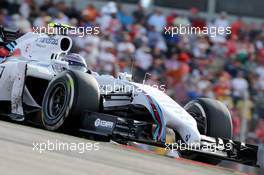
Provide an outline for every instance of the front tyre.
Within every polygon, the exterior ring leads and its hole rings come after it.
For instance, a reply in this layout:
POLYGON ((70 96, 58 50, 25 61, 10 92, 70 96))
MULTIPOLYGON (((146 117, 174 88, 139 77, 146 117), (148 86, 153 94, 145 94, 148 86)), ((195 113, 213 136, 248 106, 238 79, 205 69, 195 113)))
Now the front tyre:
POLYGON ((201 134, 213 137, 218 137, 222 138, 231 139, 232 137, 232 121, 230 113, 227 107, 221 102, 217 100, 206 98, 198 98, 198 99, 190 101, 189 103, 185 105, 184 109, 189 113, 196 119, 198 126, 198 128, 201 134))
POLYGON ((91 75, 78 71, 66 71, 56 76, 51 82, 50 82, 43 99, 42 110, 42 122, 45 128, 49 130, 69 130, 76 129, 79 123, 79 118, 84 110, 88 110, 94 112, 98 111, 99 107, 99 103, 100 95, 97 81, 91 75))
MULTIPOLYGON (((207 135, 208 136, 218 138, 216 137, 230 139, 232 138, 232 122, 230 113, 227 107, 221 102, 217 100, 205 98, 199 98, 189 102, 189 103, 184 106, 185 110, 189 113, 196 119, 199 132, 203 135, 207 135)), ((212 158, 208 158, 201 155, 201 156, 198 155, 191 158, 194 160, 206 163, 214 164, 214 165, 218 164, 222 161, 217 159, 212 158)))

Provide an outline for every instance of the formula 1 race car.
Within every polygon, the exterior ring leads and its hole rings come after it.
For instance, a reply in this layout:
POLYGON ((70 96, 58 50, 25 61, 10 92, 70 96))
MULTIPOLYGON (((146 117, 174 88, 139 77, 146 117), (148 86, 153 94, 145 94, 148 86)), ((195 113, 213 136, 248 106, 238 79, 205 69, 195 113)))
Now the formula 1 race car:
MULTIPOLYGON (((174 131, 175 143, 181 142, 188 145, 188 149, 178 151, 180 156, 191 159, 216 164, 223 160, 229 160, 252 166, 261 166, 262 162, 257 158, 261 156, 258 146, 232 141, 232 125, 230 113, 225 105, 218 101, 212 99, 200 98, 189 102, 186 106, 182 107, 158 88, 144 84, 140 84, 132 81, 132 76, 126 73, 121 73, 116 77, 108 75, 100 75, 88 69, 83 59, 78 54, 69 54, 72 44, 71 38, 65 35, 38 33, 30 32, 18 38, 18 32, 0 28, 1 46, 5 47, 9 43, 13 41, 17 44, 12 55, 5 56, 0 66, 0 114, 17 122, 28 122, 40 125, 50 131, 78 132, 88 136, 93 136, 105 140, 113 140, 122 144, 134 142, 157 146, 172 150, 174 144, 166 144, 166 133, 167 129, 174 131)), ((72 29, 67 25, 52 24, 54 28, 72 29)))

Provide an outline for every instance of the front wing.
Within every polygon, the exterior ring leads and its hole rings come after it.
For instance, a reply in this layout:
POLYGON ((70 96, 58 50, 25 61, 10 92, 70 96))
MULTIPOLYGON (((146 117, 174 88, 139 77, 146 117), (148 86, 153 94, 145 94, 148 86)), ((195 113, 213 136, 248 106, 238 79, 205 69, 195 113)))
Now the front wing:
POLYGON ((167 150, 173 151, 177 151, 182 157, 191 158, 195 156, 204 157, 205 159, 210 158, 222 160, 227 160, 251 166, 260 167, 264 167, 264 163, 261 158, 264 156, 263 150, 261 150, 259 146, 251 145, 240 142, 222 138, 215 138, 206 136, 202 136, 202 139, 199 145, 188 147, 186 149, 182 150, 174 146, 179 143, 174 143, 170 144, 157 142, 151 139, 143 138, 138 135, 139 124, 132 123, 127 122, 119 117, 107 114, 90 112, 86 111, 83 114, 80 125, 81 126, 79 130, 83 133, 90 135, 98 135, 115 141, 124 144, 131 142, 135 142, 140 143, 161 147, 167 150))

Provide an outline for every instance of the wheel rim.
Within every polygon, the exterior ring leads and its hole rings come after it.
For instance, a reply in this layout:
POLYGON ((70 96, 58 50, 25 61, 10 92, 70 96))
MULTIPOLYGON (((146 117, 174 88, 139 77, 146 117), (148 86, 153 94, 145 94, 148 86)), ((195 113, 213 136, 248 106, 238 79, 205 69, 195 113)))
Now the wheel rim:
POLYGON ((55 119, 59 117, 63 112, 65 108, 67 102, 66 97, 66 88, 64 84, 60 83, 58 83, 53 89, 50 94, 48 101, 48 114, 49 112, 48 118, 53 119, 55 119))

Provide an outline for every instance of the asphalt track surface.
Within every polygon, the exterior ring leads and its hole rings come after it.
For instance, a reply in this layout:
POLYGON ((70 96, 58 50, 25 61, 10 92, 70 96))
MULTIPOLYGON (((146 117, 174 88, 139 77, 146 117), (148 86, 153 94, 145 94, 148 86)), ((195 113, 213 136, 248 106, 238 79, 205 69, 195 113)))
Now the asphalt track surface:
POLYGON ((33 143, 47 143, 48 140, 66 143, 89 143, 93 144, 96 142, 81 138, 47 131, 40 129, 30 127, 12 123, 0 121, 0 174, 7 175, 89 175, 93 174, 96 175, 138 175, 142 174, 151 175, 155 174, 164 175, 176 174, 179 175, 187 175, 191 174, 200 175, 217 175, 238 174, 242 174, 242 173, 231 171, 233 170, 203 164, 183 159, 175 159, 162 156, 147 152, 137 150, 127 147, 109 143, 100 142, 99 145, 100 149, 96 151, 86 151, 83 153, 78 153, 78 151, 46 151, 42 153, 33 150, 34 146, 33 143))

